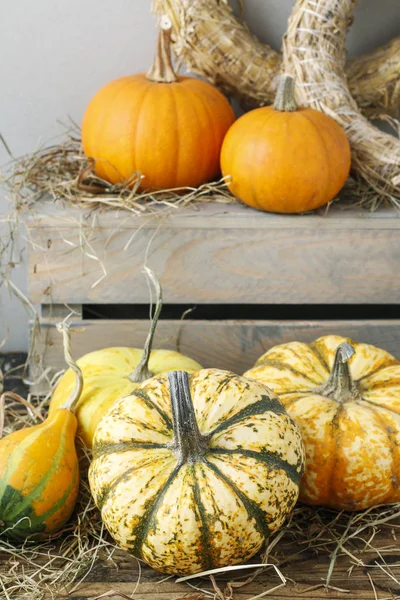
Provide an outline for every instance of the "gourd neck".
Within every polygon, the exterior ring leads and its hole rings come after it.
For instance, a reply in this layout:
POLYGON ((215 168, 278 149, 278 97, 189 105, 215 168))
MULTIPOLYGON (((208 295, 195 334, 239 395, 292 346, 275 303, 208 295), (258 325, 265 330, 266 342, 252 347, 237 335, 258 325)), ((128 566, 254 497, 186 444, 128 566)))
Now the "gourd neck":
POLYGON ((145 269, 156 291, 156 308, 151 322, 150 327, 144 347, 143 353, 137 366, 128 377, 129 380, 134 383, 142 383, 155 375, 150 370, 148 365, 151 353, 153 340, 158 321, 163 305, 162 292, 160 284, 155 274, 150 269, 146 268, 145 269))
POLYGON ((72 356, 71 349, 71 339, 69 327, 65 322, 57 323, 57 330, 62 334, 63 338, 64 360, 75 375, 74 387, 69 397, 59 408, 64 409, 74 412, 76 406, 80 398, 83 388, 83 384, 84 384, 82 371, 72 356))
POLYGON ((160 83, 173 83, 179 81, 173 67, 171 52, 171 45, 172 23, 168 16, 163 16, 160 21, 160 24, 157 43, 157 49, 155 58, 152 66, 147 74, 147 79, 150 81, 160 83))
POLYGON ((283 74, 280 78, 277 92, 273 106, 275 110, 283 112, 295 112, 298 108, 298 106, 295 97, 295 81, 293 76, 285 74, 283 74))
POLYGON ((198 426, 194 408, 191 396, 188 373, 184 371, 170 371, 167 375, 172 408, 174 435, 174 448, 179 458, 180 463, 191 462, 197 462, 206 453, 208 446, 208 437, 201 434, 198 426))
POLYGON ((337 348, 332 369, 329 377, 326 383, 315 390, 315 392, 329 398, 333 399, 339 403, 343 403, 355 400, 360 397, 359 389, 357 383, 353 381, 348 364, 349 359, 355 354, 355 349, 351 344, 344 342, 337 348))

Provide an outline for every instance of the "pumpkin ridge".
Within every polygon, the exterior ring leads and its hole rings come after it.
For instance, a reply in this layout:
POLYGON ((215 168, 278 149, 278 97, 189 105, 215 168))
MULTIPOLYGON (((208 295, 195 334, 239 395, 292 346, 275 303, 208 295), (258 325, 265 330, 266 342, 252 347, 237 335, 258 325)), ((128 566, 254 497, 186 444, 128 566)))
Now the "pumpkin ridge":
POLYGON ((368 405, 366 408, 370 408, 385 411, 387 411, 392 414, 398 416, 400 416, 400 412, 396 412, 393 408, 384 405, 378 404, 372 401, 367 399, 361 395, 361 399, 357 402, 359 402, 361 406, 365 406, 361 403, 364 403, 368 405))
MULTIPOLYGON (((306 397, 312 395, 321 395, 319 394, 315 394, 311 389, 309 390, 302 391, 296 392, 288 392, 291 394, 296 394, 300 397, 293 398, 288 401, 284 401, 284 406, 286 410, 290 407, 292 407, 294 404, 305 396, 306 397)), ((286 391, 284 395, 288 394, 287 393, 286 391)))
MULTIPOLYGON (((392 357, 393 362, 391 361, 387 364, 383 363, 385 364, 379 366, 375 369, 369 372, 358 379, 357 382, 361 382, 366 379, 372 376, 378 372, 382 370, 391 366, 400 366, 400 361, 399 361, 394 357, 392 357)), ((382 385, 382 387, 386 387, 384 386, 382 385)))
POLYGON ((300 457, 297 466, 291 465, 275 453, 269 451, 257 452, 253 450, 248 450, 244 448, 237 449, 219 448, 211 448, 209 454, 224 455, 233 455, 237 454, 247 456, 266 464, 271 470, 283 470, 291 481, 296 484, 299 484, 304 468, 300 457))
POLYGON ((136 389, 131 393, 144 401, 149 408, 156 410, 164 421, 168 429, 173 430, 173 424, 171 420, 167 414, 155 403, 152 400, 145 390, 141 389, 136 389))
POLYGON ((141 466, 136 465, 136 466, 129 469, 123 473, 113 481, 107 486, 105 486, 102 492, 96 496, 96 504, 100 511, 101 511, 104 505, 108 499, 111 494, 119 484, 123 482, 128 480, 132 474, 140 468, 142 468, 142 464, 141 466))
POLYGON ((266 412, 272 412, 276 414, 286 414, 285 408, 277 398, 270 398, 264 394, 261 399, 245 407, 231 417, 225 420, 210 431, 207 435, 211 437, 217 434, 235 424, 239 423, 247 417, 262 414, 266 412))
POLYGON ((134 143, 131 144, 131 151, 133 156, 132 161, 134 169, 140 171, 139 167, 137 163, 138 148, 139 126, 138 128, 140 114, 143 108, 145 99, 151 89, 152 89, 153 85, 160 85, 150 82, 146 79, 147 87, 143 90, 143 94, 141 99, 136 113, 138 117, 135 123, 132 137, 134 138, 134 143))
MULTIPOLYGON (((274 117, 277 113, 270 107, 266 107, 270 109, 269 112, 263 112, 263 118, 264 120, 262 124, 262 128, 260 132, 260 139, 264 139, 264 130, 267 130, 270 126, 270 122, 274 117)), ((264 210, 263 205, 263 200, 259 201, 259 195, 257 192, 257 188, 256 181, 259 176, 258 172, 257 175, 252 182, 251 188, 252 194, 252 199, 255 205, 255 208, 259 210, 264 210)), ((253 154, 258 150, 258 147, 254 147, 253 154)), ((265 152, 264 154, 264 162, 265 160, 265 152)), ((258 109, 262 111, 262 108, 258 109)), ((269 149, 268 147, 267 153, 269 149)))
MULTIPOLYGON (((307 111, 301 111, 300 109, 297 113, 301 119, 305 120, 315 131, 317 135, 316 136, 324 150, 325 159, 325 163, 327 171, 327 175, 322 196, 325 198, 328 197, 328 192, 331 186, 331 158, 325 140, 323 136, 320 132, 319 128, 316 123, 314 123, 312 119, 308 118, 307 111)), ((340 187, 338 191, 340 191, 340 187)), ((337 191, 335 195, 338 193, 337 191)))
MULTIPOLYGON (((393 436, 391 426, 386 424, 384 417, 384 413, 379 406, 373 407, 370 404, 366 407, 359 403, 364 408, 366 408, 372 412, 375 416, 380 425, 381 429, 385 432, 388 438, 390 452, 392 459, 391 471, 392 473, 391 477, 392 493, 400 488, 400 484, 398 470, 396 467, 396 463, 400 466, 400 452, 397 446, 396 440, 393 436)), ((389 409, 388 410, 397 416, 400 415, 389 409)))
MULTIPOLYGON (((203 107, 204 113, 207 117, 208 123, 207 129, 212 131, 213 144, 216 148, 219 144, 219 137, 217 134, 215 127, 215 123, 213 118, 209 110, 207 103, 205 101, 203 96, 199 94, 198 96, 192 92, 193 94, 203 107)), ((200 121, 199 116, 196 110, 196 117, 198 121, 200 121)), ((203 153, 206 154, 208 153, 203 153)))
POLYGON ((276 368, 277 370, 282 371, 287 370, 294 374, 304 378, 308 380, 312 385, 319 385, 319 382, 313 381, 306 375, 296 369, 290 365, 285 363, 278 360, 270 359, 266 358, 266 359, 256 365, 257 367, 262 366, 271 366, 276 368))
POLYGON ((400 412, 396 412, 394 409, 389 406, 385 406, 384 404, 376 404, 378 403, 371 401, 373 400, 369 400, 362 395, 361 396, 360 402, 364 402, 373 408, 376 408, 380 410, 386 410, 395 415, 400 416, 400 412))
POLYGON ((121 453, 130 451, 138 449, 161 449, 169 447, 164 444, 160 444, 152 442, 142 442, 131 440, 128 441, 120 442, 116 443, 112 442, 98 442, 95 447, 93 451, 93 460, 98 458, 104 455, 108 455, 116 453, 121 453))
POLYGON ((159 506, 164 498, 168 489, 173 482, 178 473, 181 468, 182 464, 178 464, 173 470, 165 483, 163 488, 158 491, 147 503, 144 508, 144 510, 140 521, 132 533, 135 538, 135 542, 132 551, 133 554, 143 559, 142 550, 144 541, 150 528, 152 519, 155 515, 159 506))
POLYGON ((205 508, 201 498, 199 483, 196 476, 194 465, 191 465, 191 471, 193 478, 193 492, 196 505, 201 521, 201 526, 200 530, 201 534, 201 554, 204 560, 202 564, 202 570, 207 570, 212 568, 214 564, 213 558, 214 550, 212 538, 209 534, 209 530, 207 526, 207 516, 205 508))
POLYGON ((224 475, 217 466, 205 460, 206 464, 214 473, 221 480, 231 489, 243 505, 248 515, 250 521, 255 520, 256 527, 260 534, 266 539, 270 536, 271 532, 267 522, 267 514, 253 501, 248 498, 236 485, 233 481, 224 475))
POLYGON ((173 108, 175 119, 174 136, 175 142, 174 163, 174 167, 173 172, 175 175, 175 184, 180 180, 178 178, 179 174, 179 152, 181 144, 180 145, 179 134, 180 129, 179 122, 179 114, 176 94, 175 92, 176 88, 173 84, 169 89, 171 92, 170 96, 171 96, 173 108))
POLYGON ((308 346, 317 359, 319 360, 326 370, 329 376, 329 374, 331 369, 330 368, 328 363, 325 358, 321 352, 317 347, 314 342, 308 345, 308 346))
POLYGON ((339 426, 341 417, 344 413, 346 411, 345 404, 337 404, 337 411, 331 422, 331 435, 334 444, 334 448, 332 454, 333 458, 332 462, 331 471, 329 477, 330 490, 329 491, 329 498, 333 498, 336 503, 336 498, 333 483, 333 478, 332 476, 335 471, 338 461, 338 452, 339 443, 342 437, 340 428, 339 426))

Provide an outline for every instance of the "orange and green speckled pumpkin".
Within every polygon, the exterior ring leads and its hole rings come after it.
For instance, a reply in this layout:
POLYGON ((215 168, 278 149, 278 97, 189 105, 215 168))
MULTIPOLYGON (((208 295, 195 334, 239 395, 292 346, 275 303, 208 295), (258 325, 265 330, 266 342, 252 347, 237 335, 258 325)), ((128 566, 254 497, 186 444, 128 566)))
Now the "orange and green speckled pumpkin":
POLYGON ((13 432, 0 441, 0 534, 20 542, 28 538, 43 538, 61 529, 69 518, 74 508, 77 498, 79 483, 79 467, 75 444, 75 436, 77 428, 77 420, 73 413, 74 406, 79 397, 82 386, 82 373, 69 359, 69 364, 75 371, 75 386, 70 396, 65 396, 63 405, 41 424, 13 432))
POLYGON ((279 396, 291 416, 300 428, 306 448, 306 466, 299 498, 307 504, 326 506, 341 510, 361 510, 378 504, 400 502, 400 362, 384 350, 335 335, 330 335, 318 339, 311 344, 293 342, 274 347, 264 354, 245 375, 270 386, 279 396))
MULTIPOLYGON (((192 373, 202 367, 196 361, 176 351, 159 349, 151 351, 152 343, 158 320, 162 307, 162 290, 154 274, 148 270, 149 276, 155 287, 157 294, 157 306, 144 349, 124 347, 107 348, 89 353, 76 361, 83 373, 84 381, 83 390, 74 410, 78 421, 78 434, 88 448, 92 448, 92 440, 99 421, 116 400, 131 393, 145 381, 155 375, 172 370, 182 369, 192 373)), ((50 405, 50 416, 54 413, 61 405, 72 389, 74 384, 74 373, 69 369, 61 379, 53 394, 50 405)))
POLYGON ((152 379, 130 396, 117 402, 103 418, 96 431, 89 477, 90 487, 107 529, 122 547, 160 571, 177 574, 187 574, 244 562, 258 551, 269 534, 279 528, 296 503, 304 459, 303 447, 299 431, 276 396, 264 385, 225 371, 206 369, 190 375, 182 371, 175 371, 152 379))
POLYGON ((233 194, 250 206, 261 210, 282 213, 299 213, 313 210, 333 200, 345 183, 350 171, 351 157, 350 146, 344 131, 334 119, 321 112, 310 108, 297 107, 294 98, 294 80, 289 76, 283 76, 280 85, 274 106, 256 109, 240 117, 230 128, 224 140, 221 152, 221 166, 223 175, 232 178, 229 187, 233 194))
POLYGON ((208 83, 194 78, 177 76, 172 68, 170 49, 171 24, 167 22, 160 32, 158 52, 153 67, 148 74, 138 74, 120 78, 106 85, 96 93, 86 109, 82 124, 82 141, 85 154, 95 160, 95 171, 98 176, 114 184, 130 182, 136 184, 135 172, 140 172, 143 178, 140 185, 142 189, 166 189, 186 187, 196 187, 218 176, 220 172, 219 159, 223 139, 228 129, 235 119, 234 112, 227 99, 214 87, 208 83))

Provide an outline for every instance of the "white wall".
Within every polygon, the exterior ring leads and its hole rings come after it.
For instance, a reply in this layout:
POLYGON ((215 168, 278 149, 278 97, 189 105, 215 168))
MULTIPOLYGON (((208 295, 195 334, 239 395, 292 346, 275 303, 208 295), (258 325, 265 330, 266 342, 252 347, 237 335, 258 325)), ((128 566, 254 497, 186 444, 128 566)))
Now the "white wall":
MULTIPOLYGON (((15 156, 32 151, 40 144, 55 137, 62 130, 56 121, 63 120, 69 115, 79 123, 86 104, 97 89, 110 80, 128 73, 146 70, 151 63, 156 34, 153 17, 150 12, 150 0, 40 0, 36 3, 25 0, 1 0, 3 10, 0 22, 0 131, 15 156)), ((400 0, 360 0, 357 17, 349 38, 349 51, 354 54, 366 51, 398 34, 400 18, 400 0)), ((293 0, 244 0, 246 17, 253 31, 278 50, 293 0)), ((9 335, 5 348, 9 350, 23 350, 27 348, 27 316, 17 300, 11 299, 4 289, 0 291, 0 343, 9 328, 9 335)), ((25 291, 25 270, 23 265, 14 271, 15 282, 25 291)), ((0 190, 0 213, 7 214, 7 203, 0 190)), ((7 153, 0 143, 0 166, 8 161, 7 153)))

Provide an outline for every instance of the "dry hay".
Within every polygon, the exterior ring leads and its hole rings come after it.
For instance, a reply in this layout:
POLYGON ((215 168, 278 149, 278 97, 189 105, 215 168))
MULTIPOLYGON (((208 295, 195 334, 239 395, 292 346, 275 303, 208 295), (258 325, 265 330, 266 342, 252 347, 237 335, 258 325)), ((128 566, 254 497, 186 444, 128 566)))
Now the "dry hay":
POLYGON ((128 181, 113 185, 94 174, 94 160, 86 158, 82 150, 79 126, 72 122, 63 126, 66 132, 59 143, 42 148, 13 161, 7 175, 0 179, 9 190, 9 198, 17 212, 26 208, 33 207, 35 203, 44 197, 93 208, 124 209, 138 215, 149 213, 162 207, 183 208, 189 204, 213 202, 226 203, 238 202, 229 191, 225 180, 207 183, 197 188, 177 188, 166 190, 143 192, 139 190, 141 176, 139 172, 133 173, 128 181))
MULTIPOLYGON (((183 583, 176 590, 182 593, 182 599, 216 598, 222 600, 234 600, 238 597, 257 598, 248 586, 253 583, 263 587, 262 597, 268 596, 284 585, 292 585, 290 595, 305 598, 306 593, 319 588, 335 591, 334 578, 339 558, 343 574, 343 558, 350 576, 355 569, 358 578, 365 578, 365 590, 370 586, 375 590, 374 577, 380 573, 380 586, 384 580, 387 592, 400 586, 390 561, 398 551, 397 531, 400 527, 400 504, 378 507, 357 513, 343 513, 298 505, 283 528, 271 537, 265 550, 247 570, 225 568, 210 574, 200 574, 193 577, 176 579, 183 583), (304 561, 309 561, 311 556, 319 556, 319 563, 326 564, 326 571, 321 573, 321 582, 311 587, 307 584, 294 581, 292 566, 300 572, 298 565, 304 555, 304 561)), ((70 521, 60 533, 46 540, 16 545, 0 535, 0 597, 6 600, 43 600, 47 598, 67 598, 71 594, 85 596, 85 587, 93 578, 95 568, 117 570, 123 562, 131 574, 133 594, 129 596, 109 588, 118 588, 118 584, 103 584, 100 597, 135 598, 136 591, 140 595, 142 573, 147 567, 118 549, 105 531, 98 512, 91 497, 87 479, 87 469, 90 457, 81 450, 81 485, 78 505, 70 521)), ((42 422, 47 413, 49 398, 29 398, 22 410, 19 397, 14 394, 3 394, 0 400, 0 424, 3 435, 24 427, 42 422)), ((160 574, 151 580, 158 584, 175 578, 160 574)))
MULTIPOLYGON (((158 14, 168 14, 173 24, 174 38, 174 50, 179 59, 184 61, 192 72, 202 75, 209 81, 222 88, 227 95, 234 95, 246 109, 272 103, 277 89, 277 81, 281 70, 282 56, 268 45, 260 42, 248 29, 244 22, 236 18, 226 0, 153 0, 153 9, 158 14)), ((346 68, 351 93, 365 114, 379 113, 398 114, 400 101, 400 37, 398 37, 367 54, 349 61, 346 68)))
POLYGON ((352 170, 362 187, 374 190, 377 198, 390 200, 399 207, 400 193, 400 140, 396 137, 378 130, 362 115, 350 91, 344 75, 346 33, 352 21, 357 0, 297 0, 292 12, 283 45, 284 67, 287 72, 295 75, 297 82, 297 94, 300 104, 310 106, 331 116, 344 128, 352 147, 352 170))

